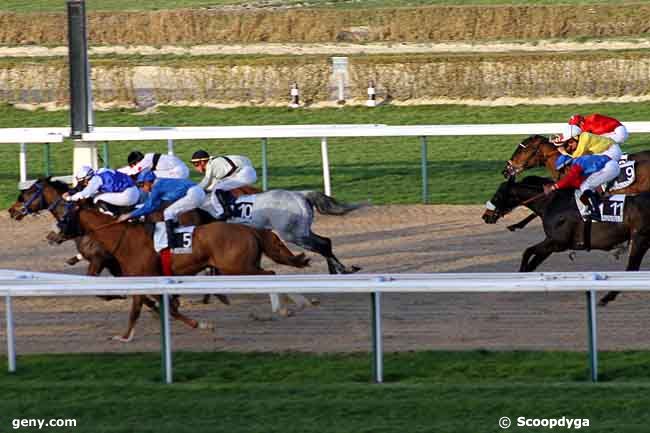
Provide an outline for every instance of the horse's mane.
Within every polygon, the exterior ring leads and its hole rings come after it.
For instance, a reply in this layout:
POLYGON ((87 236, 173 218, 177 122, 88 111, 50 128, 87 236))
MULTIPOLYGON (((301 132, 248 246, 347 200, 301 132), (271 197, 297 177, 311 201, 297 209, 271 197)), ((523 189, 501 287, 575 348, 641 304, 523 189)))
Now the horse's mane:
POLYGON ((543 185, 554 183, 554 181, 548 177, 534 176, 527 176, 521 180, 518 184, 534 187, 543 187, 543 185))
POLYGON ((50 177, 41 177, 36 181, 38 182, 49 185, 56 189, 60 194, 64 193, 70 190, 70 186, 64 182, 58 180, 54 180, 50 177))

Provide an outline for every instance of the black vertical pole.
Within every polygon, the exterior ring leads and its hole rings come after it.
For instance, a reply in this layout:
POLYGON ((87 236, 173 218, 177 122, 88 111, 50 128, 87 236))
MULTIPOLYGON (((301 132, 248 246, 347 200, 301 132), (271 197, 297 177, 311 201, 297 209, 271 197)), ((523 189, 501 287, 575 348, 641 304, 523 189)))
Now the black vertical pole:
POLYGON ((85 4, 84 0, 67 0, 68 22, 68 33, 70 81, 70 104, 71 136, 75 138, 80 138, 82 133, 89 132, 88 101, 88 69, 87 48, 86 17, 85 4))

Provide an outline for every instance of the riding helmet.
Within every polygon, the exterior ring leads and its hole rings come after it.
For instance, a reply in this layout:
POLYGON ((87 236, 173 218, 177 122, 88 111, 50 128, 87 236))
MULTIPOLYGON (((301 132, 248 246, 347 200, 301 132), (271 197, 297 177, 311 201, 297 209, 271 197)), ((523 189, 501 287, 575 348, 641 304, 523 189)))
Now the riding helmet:
POLYGON ((135 164, 144 159, 144 155, 142 152, 138 151, 132 151, 128 156, 128 160, 127 160, 129 165, 135 164))
POLYGON ((194 152, 191 158, 191 163, 207 160, 209 160, 210 156, 207 151, 203 150, 197 150, 199 151, 194 152))

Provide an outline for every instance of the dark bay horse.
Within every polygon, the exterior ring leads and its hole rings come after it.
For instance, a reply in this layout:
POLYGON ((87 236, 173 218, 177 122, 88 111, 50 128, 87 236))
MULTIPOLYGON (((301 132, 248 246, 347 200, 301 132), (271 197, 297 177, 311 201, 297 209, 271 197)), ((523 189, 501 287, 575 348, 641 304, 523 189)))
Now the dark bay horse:
MULTIPOLYGON (((512 157, 507 161, 502 173, 506 178, 514 176, 530 168, 545 167, 553 179, 557 180, 562 175, 556 168, 556 160, 561 155, 555 146, 547 137, 540 135, 534 135, 528 137, 519 144, 513 153, 512 157)), ((607 192, 613 194, 635 194, 641 192, 650 192, 650 151, 642 151, 628 155, 628 160, 636 160, 636 180, 628 187, 607 192)), ((524 227, 536 217, 531 215, 518 223, 508 226, 509 230, 513 231, 524 227)))
MULTIPOLYGON (((585 224, 577 207, 573 190, 560 190, 547 196, 543 195, 543 185, 553 183, 552 179, 530 176, 517 183, 513 177, 501 184, 489 202, 482 218, 487 224, 494 224, 501 217, 523 204, 541 218, 546 238, 541 242, 529 247, 524 251, 519 272, 532 272, 553 253, 569 250, 584 250, 588 248, 608 251, 629 240, 629 255, 625 271, 639 271, 642 260, 650 245, 650 193, 642 193, 626 197, 622 223, 603 222, 591 222, 591 241, 585 241, 585 224)), ((600 305, 605 305, 616 297, 619 292, 610 292, 600 300, 600 305)))
MULTIPOLYGON (((268 275, 276 273, 262 269, 260 264, 263 253, 278 264, 301 268, 309 265, 309 261, 304 254, 294 255, 270 230, 258 230, 243 225, 215 222, 196 227, 192 236, 192 252, 187 254, 176 254, 171 256, 171 270, 173 275, 193 275, 206 268, 211 267, 217 269, 221 275, 268 275)), ((74 207, 67 215, 62 226, 63 233, 70 236, 86 233, 92 237, 117 259, 124 276, 145 276, 162 274, 160 259, 154 248, 152 238, 141 223, 115 223, 115 219, 94 209, 74 207)), ((132 338, 134 327, 142 308, 142 296, 134 295, 128 328, 122 338, 127 341, 132 338)), ((186 320, 179 318, 194 327, 200 326, 196 321, 186 320)))

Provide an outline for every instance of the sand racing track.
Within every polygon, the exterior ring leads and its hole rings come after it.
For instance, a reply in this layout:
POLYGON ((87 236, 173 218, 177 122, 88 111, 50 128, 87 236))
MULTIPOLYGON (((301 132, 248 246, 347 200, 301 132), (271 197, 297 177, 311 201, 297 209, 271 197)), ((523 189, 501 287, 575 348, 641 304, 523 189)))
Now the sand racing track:
MULTIPOLYGON (((513 272, 517 270, 522 249, 544 238, 538 222, 523 231, 510 234, 503 223, 491 226, 482 223, 482 206, 414 206, 367 207, 344 217, 317 217, 315 232, 332 237, 336 252, 344 263, 360 265, 365 272, 513 272)), ((385 351, 445 349, 533 349, 584 350, 586 346, 586 319, 584 295, 580 293, 560 294, 461 294, 413 295, 393 294, 383 296, 385 351)), ((174 350, 223 351, 284 351, 341 352, 370 350, 369 323, 369 300, 368 296, 322 294, 320 306, 299 312, 293 317, 252 320, 251 311, 263 317, 270 313, 268 298, 264 296, 233 296, 231 307, 220 304, 203 305, 198 297, 184 298, 182 308, 192 316, 215 320, 217 332, 190 329, 176 323, 173 328, 174 350)), ((129 345, 107 340, 109 336, 122 332, 126 324, 129 301, 104 301, 93 297, 14 299, 18 353, 151 351, 159 348, 159 321, 145 311, 136 330, 135 340, 129 345)), ((63 260, 76 252, 72 243, 56 247, 47 245, 44 239, 53 222, 49 215, 13 222, 4 211, 0 217, 0 268, 83 274, 86 265, 66 266, 63 260)), ((603 350, 641 349, 650 347, 650 295, 633 293, 623 295, 614 303, 599 312, 599 343, 603 350)), ((579 252, 573 262, 566 253, 555 254, 541 267, 540 271, 624 270, 624 257, 619 261, 604 252, 579 252)), ((309 273, 326 273, 325 261, 315 256, 309 273)), ((510 223, 528 213, 520 211, 506 219, 510 223)), ((295 270, 265 264, 281 274, 295 270)), ((4 344, 4 323, 0 323, 0 343, 4 344)))

